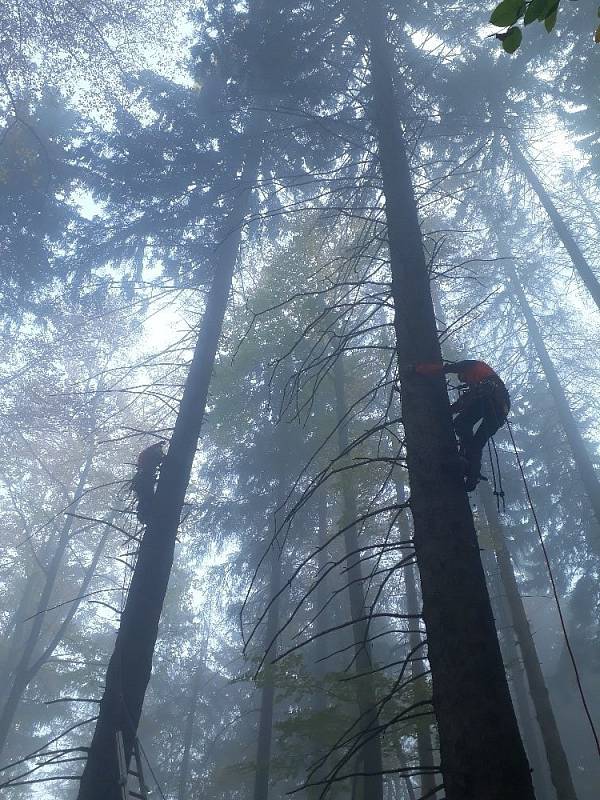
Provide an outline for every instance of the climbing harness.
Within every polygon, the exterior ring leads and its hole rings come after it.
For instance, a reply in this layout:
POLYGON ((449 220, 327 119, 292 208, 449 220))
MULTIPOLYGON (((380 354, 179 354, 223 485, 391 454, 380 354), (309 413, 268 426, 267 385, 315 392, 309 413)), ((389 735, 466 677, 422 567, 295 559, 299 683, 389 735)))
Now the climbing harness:
POLYGON ((510 422, 507 419, 507 425, 514 451, 521 475, 527 498, 537 532, 549 577, 552 591, 558 614, 565 643, 575 676, 578 689, 584 711, 590 726, 597 750, 600 756, 600 740, 589 707, 574 653, 568 633, 553 573, 537 515, 529 489, 527 481, 510 422))

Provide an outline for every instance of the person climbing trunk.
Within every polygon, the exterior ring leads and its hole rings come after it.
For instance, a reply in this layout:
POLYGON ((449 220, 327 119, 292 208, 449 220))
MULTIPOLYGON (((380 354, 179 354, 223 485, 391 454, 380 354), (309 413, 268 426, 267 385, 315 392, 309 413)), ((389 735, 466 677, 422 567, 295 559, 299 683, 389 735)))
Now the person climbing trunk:
POLYGON ((439 729, 441 764, 446 800, 531 800, 534 796, 530 772, 511 701, 480 557, 472 514, 460 472, 448 398, 443 377, 428 378, 404 372, 406 365, 442 361, 413 189, 392 79, 393 70, 386 34, 386 18, 379 0, 354 6, 357 36, 366 31, 369 40, 373 122, 385 200, 397 350, 401 384, 402 409, 417 561, 421 577, 423 608, 433 685, 433 702, 439 729), (455 471, 447 469, 449 463, 455 463, 455 471))
POLYGON ((135 474, 131 482, 131 489, 135 496, 137 508, 136 513, 139 522, 144 526, 151 518, 158 469, 164 458, 163 443, 159 442, 151 445, 142 450, 138 456, 135 474))
POLYGON ((120 800, 119 776, 115 740, 118 730, 122 733, 126 763, 131 759, 147 685, 150 677, 159 621, 173 561, 176 536, 205 411, 210 381, 240 245, 243 223, 248 211, 250 194, 256 179, 259 160, 259 137, 251 137, 239 183, 239 189, 224 228, 222 242, 216 253, 213 281, 207 299, 204 315, 167 453, 163 461, 153 503, 153 512, 146 526, 114 648, 109 664, 97 722, 80 784, 78 800, 120 800))
POLYGON ((462 392, 458 399, 450 406, 450 411, 455 416, 453 425, 459 442, 459 453, 464 462, 465 486, 468 492, 474 491, 481 477, 481 466, 483 449, 490 438, 505 424, 510 408, 510 398, 507 388, 497 374, 489 365, 482 361, 468 359, 444 364, 418 364, 413 367, 417 374, 433 376, 443 374, 456 374, 462 385, 458 387, 462 392))

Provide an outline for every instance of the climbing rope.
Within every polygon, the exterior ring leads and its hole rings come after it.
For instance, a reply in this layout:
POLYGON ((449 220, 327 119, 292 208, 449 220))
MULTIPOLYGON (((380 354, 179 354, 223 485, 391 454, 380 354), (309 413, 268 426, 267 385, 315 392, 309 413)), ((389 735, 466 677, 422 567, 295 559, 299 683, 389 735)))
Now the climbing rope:
POLYGON ((579 693, 586 716, 588 720, 599 756, 600 756, 600 740, 588 704, 575 657, 568 633, 559 597, 549 558, 536 512, 529 489, 527 481, 510 422, 507 420, 507 426, 521 475, 530 509, 533 517, 548 573, 553 594, 559 617, 563 635, 569 656, 574 672, 579 693))
POLYGON ((494 437, 492 435, 487 443, 491 469, 492 473, 493 489, 493 493, 496 499, 497 509, 499 513, 505 513, 506 509, 505 500, 505 493, 503 487, 501 470, 498 452, 494 437), (493 456, 492 454, 493 447, 493 456))

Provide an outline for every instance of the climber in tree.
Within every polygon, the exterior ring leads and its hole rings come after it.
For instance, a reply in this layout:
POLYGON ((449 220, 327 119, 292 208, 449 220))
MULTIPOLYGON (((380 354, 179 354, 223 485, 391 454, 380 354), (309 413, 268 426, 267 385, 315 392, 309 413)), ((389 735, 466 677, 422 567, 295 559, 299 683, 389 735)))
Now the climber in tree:
POLYGON ((138 457, 136 472, 131 483, 131 487, 136 497, 137 503, 137 517, 140 522, 145 525, 150 521, 158 469, 164 457, 163 442, 158 442, 141 451, 138 457))
POLYGON ((465 461, 465 487, 469 492, 474 490, 480 478, 482 451, 489 438, 493 436, 506 421, 510 408, 510 397, 505 385, 495 371, 486 362, 475 360, 464 360, 447 364, 423 363, 415 365, 414 372, 426 376, 435 376, 448 373, 457 374, 461 384, 458 388, 463 390, 457 401, 451 405, 451 411, 454 416, 454 426, 459 442, 459 454, 465 461))

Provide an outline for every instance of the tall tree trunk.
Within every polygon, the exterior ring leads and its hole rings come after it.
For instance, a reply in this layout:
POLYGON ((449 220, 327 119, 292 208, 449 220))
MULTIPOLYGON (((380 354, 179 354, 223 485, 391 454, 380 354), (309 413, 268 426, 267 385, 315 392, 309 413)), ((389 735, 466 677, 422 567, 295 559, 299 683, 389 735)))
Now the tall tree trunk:
MULTIPOLYGON (((497 564, 496 555, 484 550, 482 554, 482 561, 489 585, 495 588, 496 602, 492 599, 492 606, 497 624, 497 630, 503 631, 500 642, 504 662, 511 680, 520 724, 528 756, 533 770, 534 784, 539 797, 549 800, 548 791, 552 791, 548 781, 548 771, 546 762, 542 760, 538 745, 538 737, 531 718, 530 709, 531 704, 514 635, 514 625, 506 597, 507 592, 503 587, 502 577, 497 564)), ((433 290, 433 299, 437 317, 446 328, 445 317, 438 293, 433 290)), ((447 342, 444 348, 451 360, 457 361, 466 356, 455 351, 447 342)), ((479 495, 486 490, 479 488, 479 495)), ((493 538, 491 530, 489 535, 493 538)))
MULTIPOLYGON (((435 763, 430 723, 426 720, 418 721, 417 736, 417 747, 419 763, 425 767, 429 767, 435 763)), ((420 614, 420 609, 418 599, 415 569, 413 565, 407 565, 403 570, 405 585, 407 614, 416 615, 420 614)), ((436 784, 435 775, 431 772, 423 772, 420 783, 421 795, 434 800, 436 796, 433 792, 436 784)), ((411 673, 414 679, 424 667, 425 661, 415 657, 411 666, 411 673)), ((412 652, 419 644, 422 636, 414 630, 409 637, 409 647, 412 652)))
POLYGON ((513 137, 505 133, 505 138, 508 143, 513 160, 515 164, 525 177, 548 215, 558 237, 567 251, 575 269, 594 300, 596 305, 600 310, 600 283, 576 241, 570 229, 555 206, 553 201, 513 137))
MULTIPOLYGON (((434 763, 433 743, 431 733, 431 727, 428 721, 425 719, 418 721, 417 734, 417 749, 419 764, 424 767, 431 767, 434 763)), ((403 568, 402 573, 404 577, 406 601, 406 610, 409 615, 416 617, 421 614, 417 583, 416 571, 414 565, 410 564, 403 568)), ((409 649, 413 654, 413 661, 411 667, 411 674, 414 679, 425 667, 426 661, 423 648, 416 650, 423 639, 416 628, 409 634, 409 649)), ((436 795, 432 793, 436 785, 435 774, 426 771, 421 777, 420 785, 421 795, 434 800, 436 795)), ((396 498, 399 504, 406 501, 404 488, 399 480, 395 479, 396 498)), ((408 519, 403 514, 401 524, 406 536, 410 539, 410 531, 408 519)))
MULTIPOLYGON (((492 594, 492 605, 500 637, 501 650, 514 698, 516 711, 533 775, 534 787, 538 797, 548 800, 555 795, 550 783, 547 762, 542 756, 538 742, 539 736, 538 732, 539 728, 534 721, 532 705, 525 677, 523 665, 517 645, 512 617, 498 567, 495 551, 493 547, 482 551, 482 560, 492 594)), ((481 514, 481 518, 487 523, 486 514, 481 514)))
MULTIPOLYGON (((371 644, 367 641, 369 634, 368 622, 363 619, 367 611, 364 594, 363 573, 359 549, 357 525, 352 523, 358 518, 355 496, 351 482, 344 473, 342 480, 342 501, 343 507, 341 523, 346 529, 344 533, 348 587, 351 615, 355 621, 352 627, 355 647, 355 663, 357 675, 363 676, 356 679, 357 704, 361 717, 359 754, 365 775, 362 781, 362 790, 359 794, 360 800, 383 800, 383 787, 381 741, 379 734, 373 732, 378 727, 378 717, 375 694, 371 673, 374 667, 371 644)), ((342 355, 336 361, 334 375, 338 438, 339 455, 347 453, 349 442, 346 412, 345 385, 342 355)))
POLYGON ((189 703, 186 714, 183 741, 183 751, 181 763, 177 796, 179 800, 185 800, 188 796, 188 786, 190 774, 191 757, 194 735, 194 728, 200 694, 202 679, 206 674, 206 663, 209 638, 209 629, 208 624, 206 632, 198 657, 198 662, 191 681, 189 703))
MULTIPOLYGON (((55 636, 52 640, 54 644, 50 651, 47 646, 40 656, 37 652, 45 619, 45 613, 49 606, 61 565, 71 538, 75 518, 72 514, 65 519, 55 548, 45 571, 43 585, 33 618, 28 624, 20 620, 16 624, 31 625, 29 632, 25 639, 20 656, 16 659, 12 674, 8 676, 9 687, 0 717, 0 755, 4 749, 23 695, 27 688, 58 643, 55 636)), ((95 445, 92 444, 88 453, 69 507, 72 513, 76 510, 83 496, 95 454, 95 445)), ((59 631, 64 632, 62 624, 59 631)))
POLYGON ((264 681, 261 693, 261 697, 257 744, 256 766, 254 787, 253 800, 268 800, 271 756, 275 687, 273 675, 273 666, 270 662, 277 656, 277 646, 276 637, 279 626, 279 594, 281 583, 281 565, 278 557, 272 548, 271 556, 270 605, 264 639, 264 648, 268 657, 265 664, 264 681))
MULTIPOLYGON (((43 578, 43 573, 38 564, 32 563, 28 566, 27 577, 18 604, 12 615, 4 635, 6 652, 6 656, 1 666, 3 675, 7 676, 7 680, 3 681, 0 687, 0 708, 3 708, 10 690, 10 679, 14 674, 21 655, 28 625, 22 621, 34 615, 37 604, 36 600, 41 582, 43 578)), ((42 563, 47 559, 42 558, 42 563)))
POLYGON ((584 204, 594 224, 595 232, 596 237, 600 237, 600 218, 595 207, 590 200, 587 192, 583 185, 577 179, 575 175, 572 177, 575 191, 584 204))
MULTIPOLYGON (((319 549, 317 558, 318 577, 322 576, 327 568, 327 552, 324 546, 327 540, 328 523, 327 496, 324 488, 318 492, 317 503, 317 511, 318 517, 317 530, 318 536, 317 540, 319 549)), ((315 640, 315 655, 317 663, 317 672, 321 677, 326 671, 323 660, 327 655, 327 648, 325 637, 321 635, 315 640)), ((326 581, 322 581, 317 585, 316 596, 317 612, 325 607, 328 599, 327 594, 326 581)), ((324 691, 316 693, 314 700, 316 711, 324 711, 326 707, 326 695, 324 691)), ((317 633, 322 635, 327 626, 325 622, 327 611, 320 613, 315 623, 317 633)))
POLYGON ((241 240, 241 229, 248 209, 251 190, 257 175, 259 146, 257 141, 251 143, 223 240, 216 254, 214 276, 168 451, 161 468, 155 496, 152 518, 146 528, 139 550, 139 555, 106 677, 106 682, 98 719, 80 786, 79 800, 120 800, 115 740, 117 731, 122 732, 127 763, 131 757, 147 685, 151 674, 153 653, 173 559, 176 536, 205 410, 209 386, 241 240))
POLYGON ((499 571, 523 660, 532 699, 547 757, 552 782, 556 790, 557 800, 577 800, 568 762, 550 701, 548 692, 535 646, 531 630, 519 591, 512 563, 495 503, 490 491, 489 487, 481 487, 479 493, 492 537, 499 571))
MULTIPOLYGON (((315 610, 319 615, 315 621, 315 631, 318 636, 314 643, 315 675, 318 682, 323 680, 327 671, 324 660, 328 654, 326 638, 323 634, 326 628, 331 626, 325 623, 329 615, 326 606, 328 598, 326 580, 318 584, 315 594, 315 610)), ((323 548, 327 540, 328 522, 327 497, 326 491, 323 487, 317 494, 317 548, 323 548)), ((321 685, 315 689, 312 701, 312 709, 315 714, 323 714, 327 709, 327 695, 325 686, 321 685)), ((328 555, 326 549, 320 549, 317 555, 317 577, 322 576, 326 572, 328 555)), ((319 800, 322 792, 322 785, 308 786, 307 797, 311 800, 319 800)), ((320 749, 317 742, 311 752, 313 761, 317 762, 321 755, 320 749)), ((322 771, 318 769, 311 778, 312 782, 321 780, 322 771)))
POLYGON ((471 512, 460 469, 444 378, 427 378, 412 374, 406 367, 419 362, 442 362, 418 217, 402 130, 396 112, 391 60, 386 37, 386 20, 379 0, 372 0, 358 30, 364 27, 369 34, 374 120, 386 207, 398 357, 416 553, 421 576, 423 612, 428 638, 428 654, 433 676, 433 701, 438 723, 442 770, 447 800, 530 800, 534 796, 529 768, 517 724, 500 651, 471 512))
MULTIPOLYGON (((557 411, 558 415, 571 449, 574 461, 582 482, 590 501, 595 518, 600 525, 600 483, 587 447, 572 413, 555 366, 547 350, 539 327, 525 294, 512 261, 507 259, 505 268, 510 284, 526 322, 528 331, 545 374, 557 411)), ((597 553, 600 548, 600 542, 597 538, 589 542, 591 548, 597 553)))

